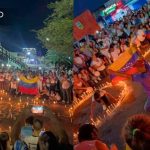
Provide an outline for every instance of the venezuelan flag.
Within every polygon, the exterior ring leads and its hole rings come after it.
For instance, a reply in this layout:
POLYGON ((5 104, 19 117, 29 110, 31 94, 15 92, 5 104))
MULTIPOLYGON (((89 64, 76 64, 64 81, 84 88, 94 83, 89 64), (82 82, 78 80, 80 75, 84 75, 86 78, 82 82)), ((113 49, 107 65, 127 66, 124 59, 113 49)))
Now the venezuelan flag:
MULTIPOLYGON (((119 58, 111 65, 110 65, 108 69, 113 71, 115 72, 119 72, 125 74, 132 75, 140 72, 144 72, 145 70, 145 66, 144 61, 140 58, 138 53, 136 49, 137 48, 132 47, 128 50, 127 50, 119 56, 119 58)), ((126 78, 125 77, 117 76, 113 74, 111 74, 110 77, 112 79, 112 83, 117 83, 122 80, 126 80, 126 78)))
MULTIPOLYGON (((35 82, 25 82, 30 79, 25 80, 24 81, 25 77, 22 78, 21 77, 18 85, 18 88, 19 92, 23 93, 24 94, 30 95, 34 95, 38 94, 37 82, 35 79, 35 82)), ((33 81, 32 78, 31 81, 33 81)))

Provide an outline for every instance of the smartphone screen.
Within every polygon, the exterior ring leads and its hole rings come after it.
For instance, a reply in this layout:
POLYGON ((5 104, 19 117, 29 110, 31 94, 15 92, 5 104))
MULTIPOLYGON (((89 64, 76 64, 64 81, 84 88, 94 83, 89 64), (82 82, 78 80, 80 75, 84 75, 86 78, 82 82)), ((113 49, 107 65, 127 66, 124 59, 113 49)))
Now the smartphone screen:
POLYGON ((37 114, 41 114, 45 111, 43 111, 43 106, 33 106, 31 110, 33 112, 31 113, 37 114))

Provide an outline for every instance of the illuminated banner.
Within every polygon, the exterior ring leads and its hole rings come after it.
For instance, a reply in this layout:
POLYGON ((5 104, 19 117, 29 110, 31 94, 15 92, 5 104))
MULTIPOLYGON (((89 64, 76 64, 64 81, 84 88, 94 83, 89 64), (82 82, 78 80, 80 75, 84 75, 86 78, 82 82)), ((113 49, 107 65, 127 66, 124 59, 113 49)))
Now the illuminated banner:
POLYGON ((112 5, 104 10, 103 11, 104 14, 107 15, 116 10, 117 5, 115 4, 112 5))
POLYGON ((88 10, 84 12, 80 15, 81 16, 76 17, 73 22, 73 36, 75 40, 81 40, 84 36, 89 35, 94 35, 98 29, 99 31, 100 29, 100 28, 97 22, 96 21, 96 20, 89 10, 88 10))

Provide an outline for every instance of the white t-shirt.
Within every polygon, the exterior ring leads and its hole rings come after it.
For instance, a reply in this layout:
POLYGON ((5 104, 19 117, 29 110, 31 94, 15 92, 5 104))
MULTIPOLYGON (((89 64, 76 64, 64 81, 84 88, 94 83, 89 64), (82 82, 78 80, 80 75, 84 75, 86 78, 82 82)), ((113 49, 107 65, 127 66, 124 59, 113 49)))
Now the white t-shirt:
POLYGON ((17 83, 15 82, 11 82, 11 89, 17 89, 17 83))
POLYGON ((25 137, 24 142, 29 146, 27 147, 31 150, 37 150, 37 145, 39 137, 31 136, 27 136, 29 137, 25 137))

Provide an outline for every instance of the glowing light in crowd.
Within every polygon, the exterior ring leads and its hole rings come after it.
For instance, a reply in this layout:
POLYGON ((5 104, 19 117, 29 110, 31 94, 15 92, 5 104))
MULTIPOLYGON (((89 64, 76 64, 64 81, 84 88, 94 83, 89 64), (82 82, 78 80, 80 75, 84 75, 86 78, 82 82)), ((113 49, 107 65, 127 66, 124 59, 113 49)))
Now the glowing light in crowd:
POLYGON ((100 32, 97 30, 96 33, 97 34, 100 32))
POLYGON ((46 38, 46 41, 49 41, 49 38, 46 38))
POLYGON ((8 67, 11 67, 11 65, 9 64, 5 65, 8 67))
POLYGON ((34 61, 34 59, 31 59, 31 61, 34 61))
POLYGON ((17 77, 17 81, 20 81, 19 77, 18 79, 17 77))
POLYGON ((43 68, 39 67, 39 71, 40 70, 43 68))
POLYGON ((3 67, 4 67, 4 64, 0 65, 3 67))
POLYGON ((30 55, 32 53, 28 52, 27 51, 27 55, 30 55))

